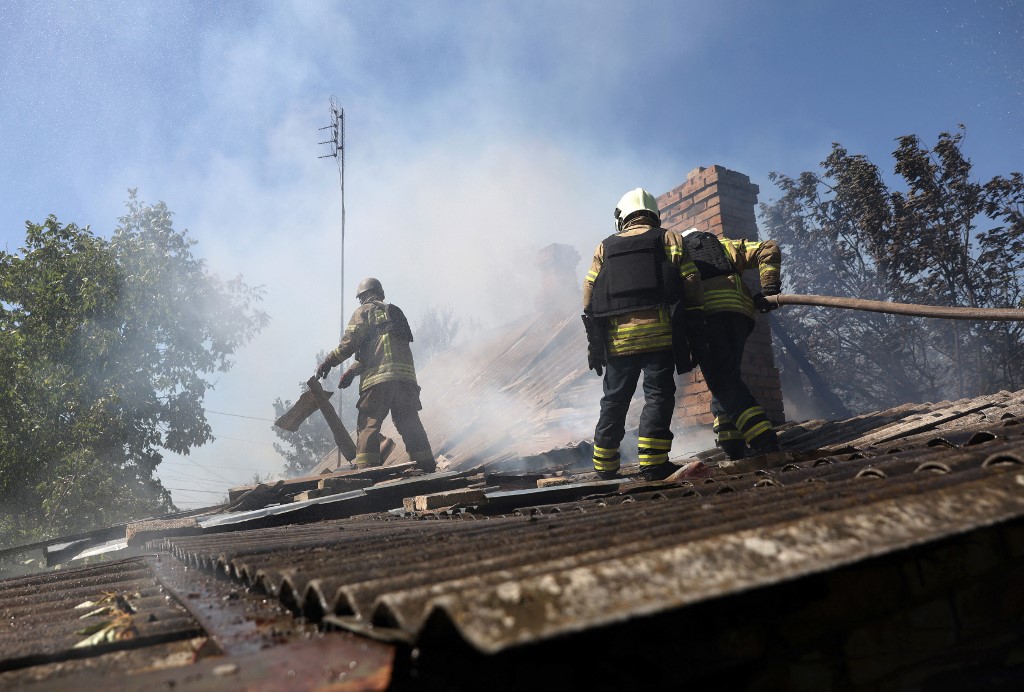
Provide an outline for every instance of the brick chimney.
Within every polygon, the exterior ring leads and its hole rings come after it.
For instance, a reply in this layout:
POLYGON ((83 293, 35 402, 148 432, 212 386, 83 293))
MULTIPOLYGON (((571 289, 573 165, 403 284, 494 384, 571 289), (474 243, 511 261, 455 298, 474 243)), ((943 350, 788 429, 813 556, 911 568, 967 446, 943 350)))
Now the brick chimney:
MULTIPOLYGON (((689 172, 686 182, 658 198, 663 227, 681 232, 694 227, 733 239, 758 240, 755 210, 759 189, 747 176, 718 165, 706 168, 700 167, 689 172)), ((777 424, 785 420, 779 372, 774 363, 771 334, 768 320, 758 316, 754 330, 747 342, 742 365, 743 379, 771 420, 777 424)), ((711 425, 714 421, 709 411, 711 395, 698 368, 677 378, 680 393, 676 406, 677 419, 685 426, 711 425)), ((754 292, 760 289, 756 271, 747 271, 743 277, 754 292)))

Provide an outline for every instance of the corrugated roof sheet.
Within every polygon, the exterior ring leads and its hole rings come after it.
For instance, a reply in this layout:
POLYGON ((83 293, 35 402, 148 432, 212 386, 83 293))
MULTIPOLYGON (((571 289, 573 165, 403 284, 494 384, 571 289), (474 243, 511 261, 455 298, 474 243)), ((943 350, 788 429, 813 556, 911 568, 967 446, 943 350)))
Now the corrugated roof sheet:
MULTIPOLYGON (((148 550, 169 552, 187 564, 266 593, 295 612, 324 624, 427 649, 454 636, 482 656, 515 653, 651 618, 660 621, 741 595, 848 568, 886 556, 895 556, 997 526, 1021 525, 1024 509, 1024 392, 1004 392, 975 399, 903 406, 841 421, 789 424, 782 430, 783 454, 729 464, 713 449, 701 453, 707 475, 661 483, 594 482, 588 473, 566 478, 570 484, 533 489, 537 475, 446 473, 381 482, 350 492, 196 520, 196 534, 151 540, 148 550), (407 511, 406 496, 472 486, 476 492, 451 494, 467 501, 424 512, 407 511)), ((97 573, 100 582, 118 577, 126 561, 112 574, 75 570, 42 578, 36 585, 44 601, 68 579, 97 573)), ((17 600, 18 580, 3 582, 0 598, 17 600)), ((37 641, 53 636, 42 628, 37 641)), ((25 656, 40 655, 27 645, 25 656)))
POLYGON ((812 439, 817 451, 789 452, 768 469, 744 472, 719 468, 710 478, 676 483, 582 488, 592 498, 549 502, 542 490, 512 495, 521 502, 501 505, 501 515, 490 515, 487 503, 454 513, 432 513, 425 516, 475 518, 479 521, 421 521, 389 515, 226 534, 168 539, 164 546, 189 563, 217 570, 277 597, 294 609, 316 619, 327 616, 354 629, 393 628, 415 642, 428 621, 443 622, 480 651, 487 652, 654 613, 820 571, 1024 515, 1024 430, 1013 412, 1021 410, 1022 394, 1003 393, 983 399, 908 407, 833 424, 793 426, 782 435, 788 446, 812 439))
POLYGON ((151 569, 143 561, 135 559, 63 572, 59 571, 0 582, 0 618, 6 624, 0 632, 0 672, 48 662, 67 660, 194 637, 201 634, 201 628, 182 606, 167 596, 156 581, 151 569), (89 635, 82 630, 114 620, 114 614, 86 616, 104 605, 104 597, 116 594, 132 613, 121 610, 121 621, 130 631, 120 638, 83 647, 89 635), (94 606, 78 607, 87 602, 95 602, 94 606))

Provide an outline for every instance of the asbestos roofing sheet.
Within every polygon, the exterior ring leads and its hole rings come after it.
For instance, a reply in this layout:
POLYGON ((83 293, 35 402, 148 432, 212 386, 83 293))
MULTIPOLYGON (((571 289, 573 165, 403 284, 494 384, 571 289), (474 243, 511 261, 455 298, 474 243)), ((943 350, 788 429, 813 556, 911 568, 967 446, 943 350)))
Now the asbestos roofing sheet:
POLYGON ((528 507, 544 495, 522 494, 528 510, 479 521, 345 520, 308 526, 169 539, 165 545, 186 562, 215 569, 276 596, 295 610, 315 619, 334 614, 354 629, 373 626, 399 629, 414 642, 429 622, 446 623, 480 651, 494 652, 519 644, 599 626, 809 574, 1024 515, 1024 448, 1019 437, 959 448, 925 446, 875 457, 847 455, 790 464, 766 473, 734 474, 653 490, 644 487, 633 498, 584 500, 572 503, 573 511, 531 512, 528 507))
POLYGON ((860 448, 894 443, 907 438, 937 430, 958 430, 977 422, 988 420, 1004 420, 1024 412, 1023 393, 1000 392, 989 396, 934 403, 909 403, 891 409, 863 414, 849 419, 834 421, 812 421, 805 429, 799 422, 780 432, 780 440, 788 447, 803 449, 838 448, 849 446, 860 448))
POLYGON ((126 560, 93 567, 63 572, 58 571, 0 581, 0 620, 5 624, 0 633, 0 671, 12 670, 41 663, 82 658, 124 649, 198 636, 203 631, 183 607, 164 593, 149 567, 141 560, 126 560), (90 644, 89 640, 94 634, 100 641, 90 644))
POLYGON ((888 442, 936 428, 940 425, 964 418, 971 413, 980 411, 1007 400, 1008 393, 1002 392, 995 395, 973 399, 967 399, 955 402, 947 402, 917 416, 912 416, 898 422, 885 426, 847 442, 850 446, 861 447, 888 442))

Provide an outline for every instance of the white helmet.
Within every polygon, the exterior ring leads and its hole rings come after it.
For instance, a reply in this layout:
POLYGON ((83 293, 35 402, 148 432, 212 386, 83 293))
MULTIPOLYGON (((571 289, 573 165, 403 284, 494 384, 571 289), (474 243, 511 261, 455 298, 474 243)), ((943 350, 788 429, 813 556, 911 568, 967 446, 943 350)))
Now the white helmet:
POLYGON ((625 222, 632 217, 641 213, 650 215, 660 220, 660 212, 656 198, 643 188, 637 188, 624 194, 618 203, 614 211, 614 215, 616 222, 616 229, 620 230, 625 222))

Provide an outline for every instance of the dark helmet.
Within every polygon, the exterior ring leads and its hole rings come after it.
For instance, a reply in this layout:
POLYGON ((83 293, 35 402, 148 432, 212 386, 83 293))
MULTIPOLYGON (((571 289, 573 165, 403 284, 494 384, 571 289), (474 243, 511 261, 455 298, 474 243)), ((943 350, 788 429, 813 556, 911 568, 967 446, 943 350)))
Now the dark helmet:
POLYGON ((383 300, 385 296, 383 288, 379 280, 373 277, 369 277, 361 281, 358 286, 356 292, 357 301, 364 302, 364 297, 371 293, 376 295, 379 299, 383 300))

